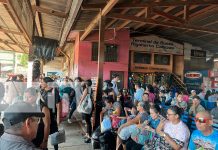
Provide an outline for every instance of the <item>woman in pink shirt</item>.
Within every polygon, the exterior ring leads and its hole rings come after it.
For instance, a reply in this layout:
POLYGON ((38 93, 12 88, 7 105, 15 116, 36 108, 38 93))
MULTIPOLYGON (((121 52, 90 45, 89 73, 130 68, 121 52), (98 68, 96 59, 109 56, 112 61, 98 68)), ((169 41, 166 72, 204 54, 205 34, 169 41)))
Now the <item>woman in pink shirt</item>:
POLYGON ((155 103, 154 102, 155 98, 154 91, 154 87, 153 89, 152 85, 148 84, 146 87, 146 91, 149 95, 149 102, 155 103))

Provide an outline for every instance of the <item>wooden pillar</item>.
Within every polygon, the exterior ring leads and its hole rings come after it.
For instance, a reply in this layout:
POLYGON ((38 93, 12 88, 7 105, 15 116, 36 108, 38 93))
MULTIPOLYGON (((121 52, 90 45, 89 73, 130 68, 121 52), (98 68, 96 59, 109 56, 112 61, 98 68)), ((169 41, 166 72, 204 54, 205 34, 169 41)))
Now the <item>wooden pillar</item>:
MULTIPOLYGON (((103 73, 104 57, 104 52, 105 46, 104 42, 105 26, 105 19, 106 18, 102 17, 101 18, 99 21, 99 34, 98 51, 98 62, 97 75, 98 83, 97 81, 96 98, 96 102, 98 102, 102 100, 102 96, 103 80, 103 73)), ((95 105, 95 117, 93 127, 95 130, 100 124, 100 117, 101 107, 100 107, 97 105, 95 105)))

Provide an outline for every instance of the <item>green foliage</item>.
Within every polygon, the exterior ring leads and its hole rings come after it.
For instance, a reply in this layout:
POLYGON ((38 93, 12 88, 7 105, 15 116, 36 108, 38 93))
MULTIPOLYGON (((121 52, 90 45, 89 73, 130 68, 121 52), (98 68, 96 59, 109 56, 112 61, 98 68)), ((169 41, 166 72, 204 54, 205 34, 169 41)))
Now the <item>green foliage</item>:
MULTIPOLYGON (((28 65, 28 55, 26 54, 21 54, 20 59, 20 63, 23 67, 27 67, 28 65)), ((18 58, 19 60, 19 57, 18 58)))

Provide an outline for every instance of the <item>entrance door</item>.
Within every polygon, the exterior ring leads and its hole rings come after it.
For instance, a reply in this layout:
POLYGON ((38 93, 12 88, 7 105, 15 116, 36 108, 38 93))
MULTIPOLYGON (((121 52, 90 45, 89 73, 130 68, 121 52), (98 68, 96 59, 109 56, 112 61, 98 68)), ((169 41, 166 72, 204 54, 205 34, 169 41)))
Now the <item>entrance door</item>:
POLYGON ((118 74, 120 79, 120 81, 121 82, 117 83, 118 89, 123 89, 124 85, 124 72, 122 71, 111 71, 110 74, 110 78, 112 81, 112 75, 114 74, 118 74))

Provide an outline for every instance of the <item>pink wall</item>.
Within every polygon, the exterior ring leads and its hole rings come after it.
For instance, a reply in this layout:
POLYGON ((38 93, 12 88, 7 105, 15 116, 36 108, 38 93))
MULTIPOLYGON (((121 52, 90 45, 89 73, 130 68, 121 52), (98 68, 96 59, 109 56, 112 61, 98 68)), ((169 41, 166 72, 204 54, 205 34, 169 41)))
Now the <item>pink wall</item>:
MULTIPOLYGON (((129 48, 130 40, 129 31, 127 29, 120 31, 116 32, 113 30, 107 30, 105 34, 105 43, 112 43, 118 45, 118 62, 114 63, 110 62, 105 62, 104 65, 104 73, 103 71, 104 76, 104 80, 109 79, 110 79, 110 71, 124 71, 124 85, 125 89, 127 87, 128 77, 128 73, 129 53, 129 48)), ((77 38, 75 45, 75 60, 76 62, 74 67, 74 72, 75 74, 78 70, 78 76, 88 79, 86 78, 96 77, 97 75, 97 61, 91 61, 92 42, 98 41, 98 32, 96 32, 87 37, 85 41, 81 41, 79 43, 77 38), (78 63, 78 67, 76 70, 77 61, 78 63)))

